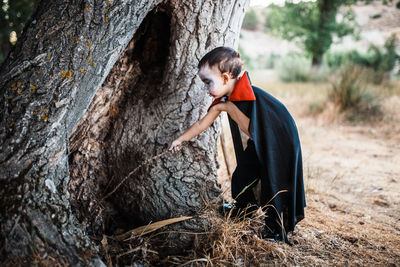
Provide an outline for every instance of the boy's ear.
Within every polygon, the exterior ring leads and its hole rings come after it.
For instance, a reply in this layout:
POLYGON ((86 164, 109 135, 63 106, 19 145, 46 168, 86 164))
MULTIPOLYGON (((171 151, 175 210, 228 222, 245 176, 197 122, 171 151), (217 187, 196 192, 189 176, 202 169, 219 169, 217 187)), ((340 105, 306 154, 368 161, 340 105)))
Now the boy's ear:
POLYGON ((222 77, 224 84, 229 81, 230 77, 229 73, 228 72, 224 72, 222 75, 222 77))

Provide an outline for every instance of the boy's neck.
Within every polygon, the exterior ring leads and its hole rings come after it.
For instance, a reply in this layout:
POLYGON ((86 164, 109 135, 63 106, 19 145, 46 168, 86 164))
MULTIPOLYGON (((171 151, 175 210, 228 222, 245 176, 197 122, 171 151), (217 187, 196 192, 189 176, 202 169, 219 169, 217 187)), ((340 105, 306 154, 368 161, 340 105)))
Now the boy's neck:
POLYGON ((231 81, 231 85, 229 90, 227 94, 225 95, 229 96, 230 96, 230 95, 233 91, 235 88, 238 81, 238 78, 233 79, 231 81))

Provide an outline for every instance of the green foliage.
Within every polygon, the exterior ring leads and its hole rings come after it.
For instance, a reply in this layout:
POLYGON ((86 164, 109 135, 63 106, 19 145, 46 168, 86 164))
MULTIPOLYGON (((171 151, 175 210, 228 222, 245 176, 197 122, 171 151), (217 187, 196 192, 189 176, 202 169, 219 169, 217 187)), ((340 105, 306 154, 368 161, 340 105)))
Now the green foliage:
POLYGON ((376 84, 380 84, 389 77, 389 72, 393 70, 398 61, 400 65, 400 56, 396 52, 397 40, 394 34, 387 39, 383 48, 380 48, 372 44, 366 53, 361 53, 354 49, 346 52, 329 52, 324 55, 324 64, 333 70, 335 70, 342 66, 346 66, 355 64, 367 68, 371 69, 369 77, 369 81, 370 81, 376 84))
POLYGON ((361 56, 359 52, 357 50, 353 49, 353 50, 346 51, 344 52, 342 51, 328 52, 324 55, 323 59, 324 65, 328 66, 331 70, 336 71, 339 67, 343 66, 351 64, 350 63, 354 64, 361 56))
POLYGON ((246 12, 244 19, 243 18, 242 28, 250 30, 255 30, 259 22, 258 19, 257 15, 254 9, 250 9, 250 10, 246 12))
POLYGON ((304 82, 309 80, 311 76, 311 61, 310 59, 298 54, 290 53, 280 59, 277 65, 276 69, 278 76, 282 81, 287 82, 304 82))
POLYGON ((382 60, 377 62, 381 62, 380 64, 376 64, 376 60, 372 63, 376 66, 375 69, 382 69, 385 71, 392 71, 395 65, 397 63, 395 62, 400 60, 400 55, 397 54, 396 49, 398 40, 397 39, 394 33, 392 36, 387 39, 384 45, 384 51, 378 49, 382 60))
MULTIPOLYGON (((0 1, 0 38, 1 42, 9 42, 10 33, 15 31, 18 39, 21 35, 21 34, 26 22, 31 16, 40 1, 41 0, 11 0, 7 1, 0 1)), ((0 51, 1 54, 0 59, 0 63, 6 55, 3 55, 3 51, 0 51)))
POLYGON ((368 73, 365 68, 355 65, 348 65, 340 69, 338 77, 331 81, 331 89, 328 95, 328 100, 332 102, 338 107, 341 112, 345 112, 349 120, 356 121, 374 120, 382 115, 380 100, 377 96, 367 89, 366 77, 368 73))
POLYGON ((379 13, 380 14, 376 14, 370 17, 373 19, 377 19, 382 17, 383 16, 379 13))
POLYGON ((283 7, 276 5, 270 5, 270 11, 266 18, 265 25, 271 34, 278 35, 287 40, 291 41, 293 40, 298 42, 312 58, 313 65, 317 65, 321 63, 323 54, 328 50, 332 43, 334 35, 341 37, 351 34, 355 34, 355 17, 354 13, 350 8, 345 11, 340 22, 337 18, 338 9, 342 6, 354 3, 354 0, 318 0, 314 2, 303 2, 295 3, 291 1, 286 1, 283 7))

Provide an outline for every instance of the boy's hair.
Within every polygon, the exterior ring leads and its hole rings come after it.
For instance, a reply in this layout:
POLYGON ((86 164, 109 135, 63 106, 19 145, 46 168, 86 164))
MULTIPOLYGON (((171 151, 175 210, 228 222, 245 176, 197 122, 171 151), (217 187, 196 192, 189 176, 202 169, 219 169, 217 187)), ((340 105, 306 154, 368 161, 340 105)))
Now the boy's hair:
POLYGON ((244 64, 240 57, 240 53, 229 47, 220 46, 210 51, 202 57, 198 64, 198 69, 202 68, 207 62, 210 67, 213 67, 216 63, 221 73, 228 72, 232 74, 233 78, 237 78, 241 72, 244 64))

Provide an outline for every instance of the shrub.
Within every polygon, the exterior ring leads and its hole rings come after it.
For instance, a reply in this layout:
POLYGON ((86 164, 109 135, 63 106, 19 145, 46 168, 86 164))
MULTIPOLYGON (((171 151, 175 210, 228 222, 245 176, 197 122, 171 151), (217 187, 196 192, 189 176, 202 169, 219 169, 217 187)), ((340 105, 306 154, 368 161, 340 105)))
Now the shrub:
POLYGON ((276 69, 279 77, 282 81, 287 82, 293 82, 298 81, 303 82, 309 80, 311 75, 311 60, 303 56, 298 54, 290 53, 283 57, 278 61, 276 69))
POLYGON ((258 18, 256 13, 254 9, 250 9, 248 12, 247 11, 243 20, 242 27, 242 28, 250 30, 255 30, 258 24, 258 18))
POLYGON ((370 15, 371 19, 377 19, 382 17, 383 16, 379 13, 380 14, 376 14, 371 16, 370 15))
POLYGON ((309 102, 308 108, 310 113, 313 114, 317 114, 321 113, 324 109, 325 107, 325 103, 323 102, 314 101, 310 103, 309 102))
POLYGON ((394 34, 387 39, 383 48, 380 48, 375 45, 371 45, 366 53, 361 53, 356 50, 352 50, 344 52, 329 52, 325 54, 323 59, 324 65, 328 67, 333 71, 337 70, 340 66, 346 66, 354 64, 371 69, 368 81, 376 84, 380 84, 386 80, 388 80, 390 76, 390 72, 395 68, 396 62, 400 62, 400 56, 396 52, 396 46, 397 40, 394 34))
POLYGON ((377 95, 368 90, 367 91, 366 76, 369 72, 366 69, 356 65, 349 65, 340 69, 339 76, 337 79, 331 81, 331 89, 328 95, 328 100, 332 101, 338 107, 341 112, 347 113, 347 118, 352 121, 367 120, 373 120, 381 116, 382 114, 380 106, 380 100, 377 95))
POLYGON ((396 64, 396 62, 400 60, 400 56, 396 53, 397 39, 394 34, 387 39, 384 45, 383 49, 381 49, 376 46, 371 46, 369 51, 373 51, 373 56, 371 62, 371 66, 374 70, 376 74, 374 75, 372 80, 375 84, 379 84, 389 77, 389 72, 393 70, 396 64))

